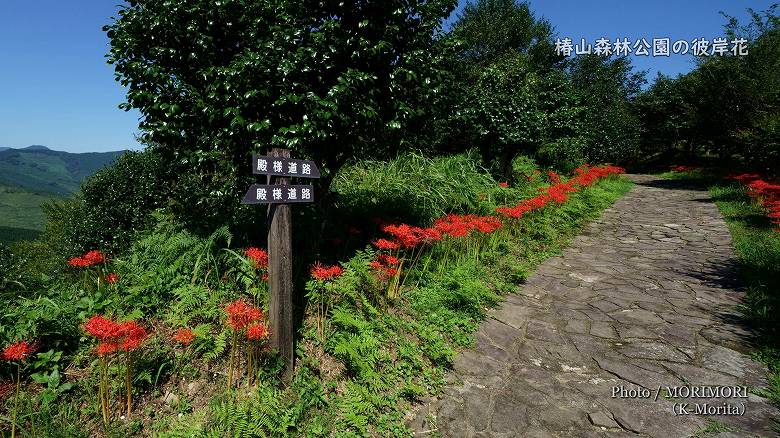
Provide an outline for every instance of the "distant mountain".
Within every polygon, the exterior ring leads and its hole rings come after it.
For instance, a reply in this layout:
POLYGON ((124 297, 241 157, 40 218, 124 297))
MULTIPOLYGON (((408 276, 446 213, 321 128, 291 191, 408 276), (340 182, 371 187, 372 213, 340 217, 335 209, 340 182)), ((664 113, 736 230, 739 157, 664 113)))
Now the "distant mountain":
POLYGON ((0 147, 0 151, 2 151, 10 149, 11 148, 5 147, 0 147))
POLYGON ((7 148, 0 148, 0 185, 20 187, 36 193, 49 193, 61 195, 68 195, 78 190, 82 181, 110 163, 126 151, 120 151, 97 153, 71 153, 52 150, 42 145, 34 145, 24 148, 17 149, 7 148))

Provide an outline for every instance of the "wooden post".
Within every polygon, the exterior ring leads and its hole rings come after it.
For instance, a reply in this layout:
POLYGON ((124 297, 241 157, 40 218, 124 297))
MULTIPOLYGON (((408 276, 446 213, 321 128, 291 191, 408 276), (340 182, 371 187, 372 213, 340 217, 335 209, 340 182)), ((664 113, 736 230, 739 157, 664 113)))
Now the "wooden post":
MULTIPOLYGON (((285 363, 284 379, 288 381, 294 368, 294 340, 292 298, 293 287, 292 278, 291 212, 289 204, 269 204, 268 209, 269 284, 270 290, 269 314, 271 335, 271 347, 277 349, 285 363)), ((281 184, 286 185, 290 183, 290 178, 268 175, 268 184, 281 184)), ((277 157, 290 158, 290 150, 274 148, 270 151, 270 156, 277 157)))

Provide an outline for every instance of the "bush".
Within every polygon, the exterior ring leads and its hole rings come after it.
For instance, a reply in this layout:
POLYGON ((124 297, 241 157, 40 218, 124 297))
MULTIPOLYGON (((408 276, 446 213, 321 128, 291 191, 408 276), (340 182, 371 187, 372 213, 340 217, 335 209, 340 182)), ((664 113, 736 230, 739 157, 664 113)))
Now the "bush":
POLYGON ((81 242, 88 247, 97 247, 113 251, 125 248, 130 244, 134 233, 147 227, 151 223, 150 212, 164 205, 167 193, 163 177, 164 168, 160 159, 152 150, 143 152, 128 152, 118 158, 112 166, 105 168, 87 180, 82 186, 82 198, 86 221, 81 231, 81 242))
POLYGON ((537 153, 537 155, 541 164, 552 167, 561 172, 570 173, 576 168, 585 163, 584 150, 584 140, 581 138, 576 138, 566 137, 544 144, 537 153))

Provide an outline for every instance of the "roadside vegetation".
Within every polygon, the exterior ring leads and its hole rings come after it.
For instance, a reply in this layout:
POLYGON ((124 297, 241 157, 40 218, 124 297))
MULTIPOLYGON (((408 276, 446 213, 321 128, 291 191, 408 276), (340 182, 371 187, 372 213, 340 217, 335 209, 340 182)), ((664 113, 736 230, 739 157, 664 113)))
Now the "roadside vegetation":
POLYGON ((740 264, 740 272, 747 295, 741 310, 758 331, 757 343, 759 347, 755 355, 770 368, 769 381, 770 385, 765 395, 776 404, 780 404, 780 320, 776 317, 780 309, 780 219, 777 214, 780 197, 780 184, 774 183, 761 175, 753 173, 732 173, 688 166, 680 167, 663 175, 668 178, 683 179, 706 186, 728 224, 740 264))
MULTIPOLYGON (((18 409, 7 381, 5 402, 9 412, 14 412, 21 432, 30 436, 125 436, 154 434, 160 436, 240 436, 289 435, 322 436, 408 436, 403 417, 411 404, 442 389, 444 375, 458 349, 466 348, 487 309, 500 303, 502 295, 512 292, 537 264, 558 251, 578 230, 582 223, 597 216, 630 187, 630 183, 613 175, 620 169, 582 167, 570 177, 544 173, 525 157, 515 161, 516 179, 499 183, 468 156, 436 159, 408 156, 387 164, 371 163, 348 169, 334 186, 350 197, 354 211, 370 211, 375 198, 397 204, 414 196, 416 225, 378 220, 371 228, 351 224, 346 231, 358 250, 332 264, 312 266, 306 286, 306 312, 298 343, 298 366, 290 384, 282 383, 278 359, 263 348, 267 331, 250 340, 251 327, 263 324, 262 309, 268 297, 264 275, 267 254, 261 249, 235 247, 226 228, 204 238, 194 236, 165 218, 123 255, 108 255, 93 251, 69 259, 55 288, 26 297, 3 296, 13 310, 2 316, 2 337, 37 341, 37 349, 20 362, 22 373, 40 384, 23 388, 18 409), (434 189, 424 190, 418 183, 436 181, 457 172, 458 196, 449 197, 434 189), (236 322, 259 303, 254 321, 236 322), (387 184, 396 175, 408 177, 409 185, 387 184)), ((331 240, 336 248, 349 244, 331 240)))

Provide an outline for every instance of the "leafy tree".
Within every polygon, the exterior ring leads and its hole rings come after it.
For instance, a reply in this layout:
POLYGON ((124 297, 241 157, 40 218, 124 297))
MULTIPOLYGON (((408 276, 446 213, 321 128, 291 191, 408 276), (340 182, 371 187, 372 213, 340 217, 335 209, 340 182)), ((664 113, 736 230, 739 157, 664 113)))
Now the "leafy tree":
POLYGON ((556 55, 552 41, 552 26, 545 20, 534 16, 527 3, 520 3, 513 0, 480 0, 466 5, 451 30, 449 38, 452 43, 453 55, 449 67, 453 79, 449 91, 454 96, 451 108, 446 118, 451 122, 446 128, 454 135, 451 141, 461 141, 463 149, 474 147, 479 148, 484 161, 506 177, 511 173, 511 160, 519 154, 534 154, 542 144, 560 136, 569 135, 575 128, 572 96, 567 88, 568 81, 560 69, 562 57, 556 55))
POLYGON ((752 19, 747 25, 741 25, 735 18, 727 16, 726 33, 728 40, 745 39, 749 50, 746 55, 737 56, 733 53, 715 57, 710 56, 697 59, 697 67, 689 73, 674 79, 661 77, 636 100, 636 108, 644 123, 642 146, 644 154, 660 160, 674 161, 680 151, 687 162, 714 158, 732 167, 739 164, 775 173, 780 166, 780 19, 776 14, 775 6, 763 12, 747 9, 752 19))
POLYGON ((425 100, 437 89, 436 73, 429 61, 441 23, 456 4, 453 0, 407 1, 395 0, 363 2, 259 0, 128 0, 113 23, 105 27, 111 46, 108 60, 115 65, 117 79, 128 88, 125 109, 137 108, 143 116, 140 126, 145 140, 152 142, 173 175, 171 193, 187 211, 187 218, 198 218, 206 228, 235 215, 238 200, 249 178, 249 153, 275 147, 290 148, 296 156, 315 159, 326 172, 323 182, 326 188, 335 171, 352 157, 388 157, 401 148, 403 128, 422 116, 425 100))
POLYGON ((467 3, 452 28, 452 35, 462 43, 462 57, 469 62, 480 66, 493 63, 509 53, 524 53, 529 59, 529 65, 536 68, 545 69, 559 63, 563 59, 555 54, 552 38, 552 26, 547 20, 535 17, 527 2, 518 2, 514 0, 478 0, 472 3, 467 3))
POLYGON ((631 104, 639 93, 644 80, 644 72, 633 72, 630 62, 626 57, 613 58, 596 55, 582 55, 569 60, 568 69, 573 85, 580 95, 586 108, 582 119, 583 133, 587 147, 585 153, 588 160, 595 162, 631 163, 637 159, 639 146, 640 124, 631 104))
POLYGON ((695 110, 690 101, 690 88, 683 84, 683 79, 675 79, 659 74, 651 86, 637 97, 635 104, 636 111, 643 128, 641 142, 641 148, 647 161, 674 161, 680 147, 684 148, 689 159, 694 155, 692 138, 693 132, 692 117, 695 110))

